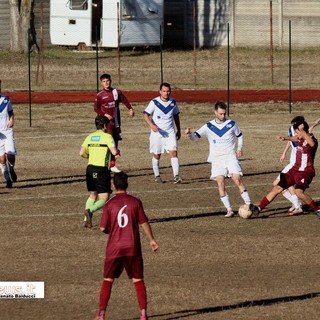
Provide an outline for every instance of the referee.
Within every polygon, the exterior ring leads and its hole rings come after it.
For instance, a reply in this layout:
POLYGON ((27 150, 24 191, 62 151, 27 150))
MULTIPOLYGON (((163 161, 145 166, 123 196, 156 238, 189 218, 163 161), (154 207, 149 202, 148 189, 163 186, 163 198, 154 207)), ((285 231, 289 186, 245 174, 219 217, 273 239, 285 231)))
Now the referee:
POLYGON ((84 158, 88 158, 88 165, 86 171, 86 179, 87 189, 89 193, 89 196, 86 202, 84 214, 85 216, 83 226, 87 228, 92 228, 92 221, 93 213, 102 208, 112 192, 111 187, 110 160, 111 154, 119 158, 120 153, 116 146, 112 135, 107 133, 109 121, 107 118, 98 115, 95 119, 96 131, 88 135, 85 139, 80 149, 79 155, 84 158))

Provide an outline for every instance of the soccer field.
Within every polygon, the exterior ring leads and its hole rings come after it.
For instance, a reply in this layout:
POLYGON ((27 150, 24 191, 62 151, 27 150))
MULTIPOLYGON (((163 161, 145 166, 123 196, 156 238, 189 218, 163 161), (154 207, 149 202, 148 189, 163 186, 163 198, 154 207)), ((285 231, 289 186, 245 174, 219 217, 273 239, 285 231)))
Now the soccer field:
MULTIPOLYGON (((149 318, 156 320, 184 319, 193 320, 318 320, 320 312, 320 220, 312 213, 289 218, 287 211, 291 205, 281 195, 257 218, 245 220, 238 217, 227 219, 218 195, 216 184, 209 180, 210 166, 207 162, 208 144, 206 138, 194 143, 183 135, 179 144, 182 184, 173 185, 169 156, 164 154, 161 159, 161 175, 165 183, 159 185, 154 182, 149 151, 149 129, 142 119, 143 104, 135 104, 136 116, 132 120, 122 106, 123 140, 119 144, 122 156, 116 165, 129 174, 129 192, 141 199, 160 247, 159 253, 152 253, 145 235, 141 235, 144 256, 149 318)), ((94 319, 98 308, 100 287, 102 279, 106 237, 98 228, 100 213, 93 217, 94 228, 90 230, 80 228, 87 194, 85 180, 86 160, 79 156, 80 146, 87 134, 94 130, 94 114, 92 104, 61 104, 37 105, 32 108, 32 126, 30 127, 28 105, 15 105, 15 135, 18 153, 16 163, 18 180, 13 189, 6 189, 3 179, 0 188, 2 222, 0 226, 1 260, 0 269, 0 281, 45 281, 45 298, 34 300, 0 299, 0 320, 47 320, 94 319)), ((255 204, 270 190, 273 181, 284 166, 278 161, 286 143, 275 140, 278 134, 285 135, 291 119, 297 115, 304 115, 309 124, 320 117, 319 103, 296 103, 290 115, 286 103, 235 104, 230 107, 230 118, 237 121, 244 133, 243 180, 255 204)), ((107 311, 107 320, 138 319, 139 313, 133 286, 124 273, 114 286, 107 311)), ((197 129, 213 117, 212 104, 180 104, 182 129, 189 127, 197 129)), ((308 192, 319 203, 320 173, 319 151, 315 162, 317 174, 308 192)), ((235 210, 242 204, 242 199, 232 181, 227 181, 228 190, 235 210)), ((320 137, 320 125, 314 132, 316 137, 320 137)))

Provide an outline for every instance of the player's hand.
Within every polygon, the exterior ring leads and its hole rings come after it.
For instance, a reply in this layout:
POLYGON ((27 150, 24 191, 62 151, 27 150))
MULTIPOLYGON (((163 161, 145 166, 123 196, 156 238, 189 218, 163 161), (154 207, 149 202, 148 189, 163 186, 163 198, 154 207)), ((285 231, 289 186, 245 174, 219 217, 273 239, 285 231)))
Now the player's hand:
POLYGON ((7 124, 7 128, 13 128, 14 124, 14 121, 12 116, 8 121, 7 124))
POLYGON ((281 156, 279 160, 282 164, 283 163, 285 159, 285 155, 281 155, 281 156))
POLYGON ((153 124, 151 126, 151 130, 154 132, 158 132, 159 130, 158 126, 157 126, 153 124))
POLYGON ((242 157, 243 155, 243 154, 242 150, 237 150, 236 153, 238 158, 242 157))
POLYGON ((135 113, 134 109, 132 107, 129 111, 129 115, 132 117, 134 117, 135 113))
POLYGON ((112 116, 106 113, 106 114, 103 115, 110 120, 114 119, 113 118, 112 116))
POLYGON ((281 141, 285 141, 287 139, 283 136, 278 136, 277 139, 281 141))
POLYGON ((155 240, 151 240, 150 243, 151 248, 153 252, 156 252, 158 250, 159 246, 155 240))
POLYGON ((188 135, 192 134, 191 133, 191 129, 190 128, 186 128, 185 130, 185 134, 188 135))
POLYGON ((176 132, 176 138, 178 141, 181 137, 181 131, 180 130, 176 132))

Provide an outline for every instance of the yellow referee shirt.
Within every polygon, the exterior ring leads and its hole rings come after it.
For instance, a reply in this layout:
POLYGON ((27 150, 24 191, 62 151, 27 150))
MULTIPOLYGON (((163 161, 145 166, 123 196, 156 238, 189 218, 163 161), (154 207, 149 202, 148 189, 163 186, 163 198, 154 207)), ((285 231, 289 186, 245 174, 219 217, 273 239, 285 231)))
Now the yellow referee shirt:
POLYGON ((89 154, 88 165, 107 167, 109 166, 110 148, 115 147, 115 143, 113 138, 111 134, 106 133, 101 130, 98 130, 88 135, 82 145, 85 149, 88 154, 89 154))

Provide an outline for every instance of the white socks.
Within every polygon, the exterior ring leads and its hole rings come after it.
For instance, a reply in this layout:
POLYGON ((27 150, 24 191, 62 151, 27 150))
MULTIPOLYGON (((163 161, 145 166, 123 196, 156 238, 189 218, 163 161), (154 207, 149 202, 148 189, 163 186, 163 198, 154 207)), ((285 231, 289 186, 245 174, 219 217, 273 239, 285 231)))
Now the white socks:
POLYGON ((174 177, 178 175, 179 175, 179 161, 177 157, 173 157, 175 158, 171 158, 171 164, 173 172, 174 177))

